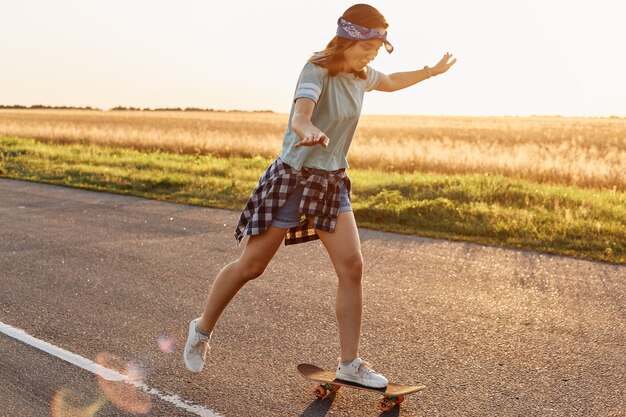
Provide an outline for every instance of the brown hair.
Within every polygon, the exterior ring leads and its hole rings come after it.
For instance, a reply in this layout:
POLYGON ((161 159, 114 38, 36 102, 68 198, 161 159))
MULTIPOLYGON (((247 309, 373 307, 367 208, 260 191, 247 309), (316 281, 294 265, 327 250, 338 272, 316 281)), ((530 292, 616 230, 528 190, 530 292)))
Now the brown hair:
MULTIPOLYGON (((344 51, 358 42, 358 41, 335 36, 328 44, 324 50, 317 53, 308 61, 328 69, 328 76, 334 76, 341 72, 344 61, 344 51)), ((350 22, 368 28, 384 27, 386 30, 389 26, 384 17, 376 8, 366 4, 356 4, 347 9, 341 17, 350 22)), ((368 74, 362 70, 354 73, 358 78, 366 79, 368 74)))

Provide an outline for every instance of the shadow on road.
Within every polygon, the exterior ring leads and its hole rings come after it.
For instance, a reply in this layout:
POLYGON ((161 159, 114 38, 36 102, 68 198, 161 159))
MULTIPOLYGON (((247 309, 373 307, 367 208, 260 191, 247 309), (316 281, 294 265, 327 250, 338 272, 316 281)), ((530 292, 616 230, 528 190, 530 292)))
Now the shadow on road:
POLYGON ((396 406, 391 410, 380 414, 379 417, 398 417, 400 414, 400 406, 396 406))
POLYGON ((317 417, 326 416, 335 398, 335 394, 334 393, 323 399, 317 399, 312 402, 300 415, 300 417, 317 417))
MULTIPOLYGON (((332 394, 327 397, 323 399, 317 399, 312 402, 300 415, 300 417, 321 417, 326 416, 335 398, 335 394, 332 394)), ((390 411, 381 413, 379 417, 400 417, 400 406, 396 406, 390 411)))

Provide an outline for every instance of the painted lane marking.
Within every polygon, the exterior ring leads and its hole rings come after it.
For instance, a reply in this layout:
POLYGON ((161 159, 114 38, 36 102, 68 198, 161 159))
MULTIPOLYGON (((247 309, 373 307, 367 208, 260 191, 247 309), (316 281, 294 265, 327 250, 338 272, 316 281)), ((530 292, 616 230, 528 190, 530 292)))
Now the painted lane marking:
POLYGON ((152 388, 145 384, 131 379, 127 376, 112 369, 107 368, 79 355, 56 346, 48 342, 36 338, 30 335, 23 330, 4 323, 0 320, 0 331, 8 336, 81 368, 101 377, 109 381, 118 382, 123 382, 133 386, 151 395, 196 415, 203 417, 224 417, 223 415, 196 404, 192 404, 175 394, 164 394, 156 389, 152 388))

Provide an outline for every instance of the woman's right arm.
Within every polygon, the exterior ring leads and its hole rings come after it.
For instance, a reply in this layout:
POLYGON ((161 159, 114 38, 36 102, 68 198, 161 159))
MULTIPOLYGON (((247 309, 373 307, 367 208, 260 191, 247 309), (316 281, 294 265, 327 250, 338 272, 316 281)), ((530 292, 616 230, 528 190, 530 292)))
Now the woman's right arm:
POLYGON ((312 124, 311 119, 316 102, 308 98, 303 97, 296 99, 294 111, 291 121, 291 129, 299 136, 300 140, 296 143, 295 147, 306 146, 313 146, 317 144, 327 147, 330 139, 322 131, 312 124))

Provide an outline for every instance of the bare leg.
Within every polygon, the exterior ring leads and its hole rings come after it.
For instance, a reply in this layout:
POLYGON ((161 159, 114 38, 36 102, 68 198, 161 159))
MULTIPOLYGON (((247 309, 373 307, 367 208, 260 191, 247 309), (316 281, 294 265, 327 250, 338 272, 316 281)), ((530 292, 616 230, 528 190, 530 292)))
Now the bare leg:
POLYGON ((239 259, 225 266, 218 274, 208 296, 205 309, 201 319, 198 323, 198 328, 204 332, 212 331, 225 308, 241 288, 249 281, 261 275, 277 251, 288 229, 282 229, 270 225, 263 234, 250 237, 244 250, 239 259))
POLYGON ((358 357, 362 315, 362 287, 363 261, 358 231, 352 211, 339 213, 334 233, 330 233, 319 230, 317 232, 330 257, 338 277, 338 285, 336 299, 336 316, 338 321, 341 355, 341 362, 348 362, 358 357))

